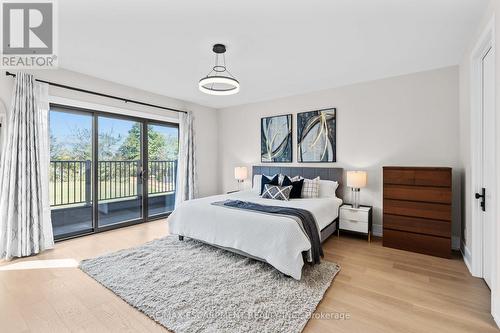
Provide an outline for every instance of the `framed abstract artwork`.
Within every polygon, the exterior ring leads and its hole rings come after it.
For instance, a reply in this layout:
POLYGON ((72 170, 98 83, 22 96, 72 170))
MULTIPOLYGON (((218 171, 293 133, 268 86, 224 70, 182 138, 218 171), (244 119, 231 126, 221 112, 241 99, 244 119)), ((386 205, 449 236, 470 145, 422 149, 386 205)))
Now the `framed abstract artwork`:
POLYGON ((299 113, 297 115, 297 141, 298 149, 297 156, 298 162, 336 162, 336 108, 330 108, 321 110, 299 113))
POLYGON ((283 163, 292 162, 292 114, 284 115, 261 118, 261 162, 276 163, 283 163))

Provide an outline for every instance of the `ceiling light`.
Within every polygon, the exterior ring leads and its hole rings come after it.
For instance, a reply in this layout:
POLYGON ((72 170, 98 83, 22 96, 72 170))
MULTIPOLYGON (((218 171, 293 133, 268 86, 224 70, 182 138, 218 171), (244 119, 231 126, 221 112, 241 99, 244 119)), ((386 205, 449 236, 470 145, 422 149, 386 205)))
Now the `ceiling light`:
POLYGON ((214 95, 230 95, 238 93, 240 90, 240 85, 238 81, 226 68, 225 56, 226 48, 224 44, 216 44, 212 47, 215 54, 215 64, 211 71, 207 75, 199 81, 199 90, 207 94, 214 95), (223 58, 221 64, 219 57, 223 58))

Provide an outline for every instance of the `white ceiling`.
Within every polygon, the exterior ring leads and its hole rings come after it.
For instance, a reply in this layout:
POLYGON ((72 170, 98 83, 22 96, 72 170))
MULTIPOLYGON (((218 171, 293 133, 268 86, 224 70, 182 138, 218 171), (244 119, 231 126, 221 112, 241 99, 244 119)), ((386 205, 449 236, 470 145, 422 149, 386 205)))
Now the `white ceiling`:
POLYGON ((190 0, 165 1, 157 0, 66 0, 59 2, 59 63, 61 67, 130 86, 203 105, 220 108, 329 88, 364 81, 458 64, 465 49, 487 4, 488 0, 284 0, 280 1, 190 0), (212 44, 219 42, 227 44, 227 66, 241 83, 241 93, 231 96, 211 96, 201 93, 197 87, 198 80, 213 66, 212 44))

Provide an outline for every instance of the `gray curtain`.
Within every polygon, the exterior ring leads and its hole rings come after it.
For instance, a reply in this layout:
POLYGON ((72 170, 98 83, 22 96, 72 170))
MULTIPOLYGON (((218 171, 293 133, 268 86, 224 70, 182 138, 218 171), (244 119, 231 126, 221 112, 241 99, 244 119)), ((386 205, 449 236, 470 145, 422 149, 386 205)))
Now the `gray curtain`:
POLYGON ((6 127, 7 133, 3 144, 0 165, 0 258, 9 259, 13 257, 19 257, 32 255, 54 246, 49 199, 49 184, 48 173, 50 156, 49 145, 48 114, 49 110, 48 95, 48 85, 36 82, 32 75, 24 73, 18 73, 16 77, 11 106, 8 112, 6 127))
POLYGON ((193 199, 197 196, 197 181, 195 151, 195 138, 193 126, 193 116, 191 112, 186 113, 180 113, 179 126, 180 134, 179 151, 179 155, 177 169, 177 184, 175 206, 179 205, 182 201, 193 199))

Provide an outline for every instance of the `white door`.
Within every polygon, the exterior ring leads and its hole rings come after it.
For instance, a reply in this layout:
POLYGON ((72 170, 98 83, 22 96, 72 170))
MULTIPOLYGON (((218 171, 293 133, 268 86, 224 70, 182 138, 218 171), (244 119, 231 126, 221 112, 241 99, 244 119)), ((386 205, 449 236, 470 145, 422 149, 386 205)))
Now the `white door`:
MULTIPOLYGON (((491 277, 492 273, 493 243, 494 204, 493 191, 495 179, 495 135, 494 131, 495 117, 495 94, 494 51, 490 48, 482 59, 482 155, 482 182, 485 194, 484 203, 485 207, 482 211, 483 235, 483 278, 491 289, 492 284, 491 277)), ((478 201, 484 200, 480 197, 478 201)))

